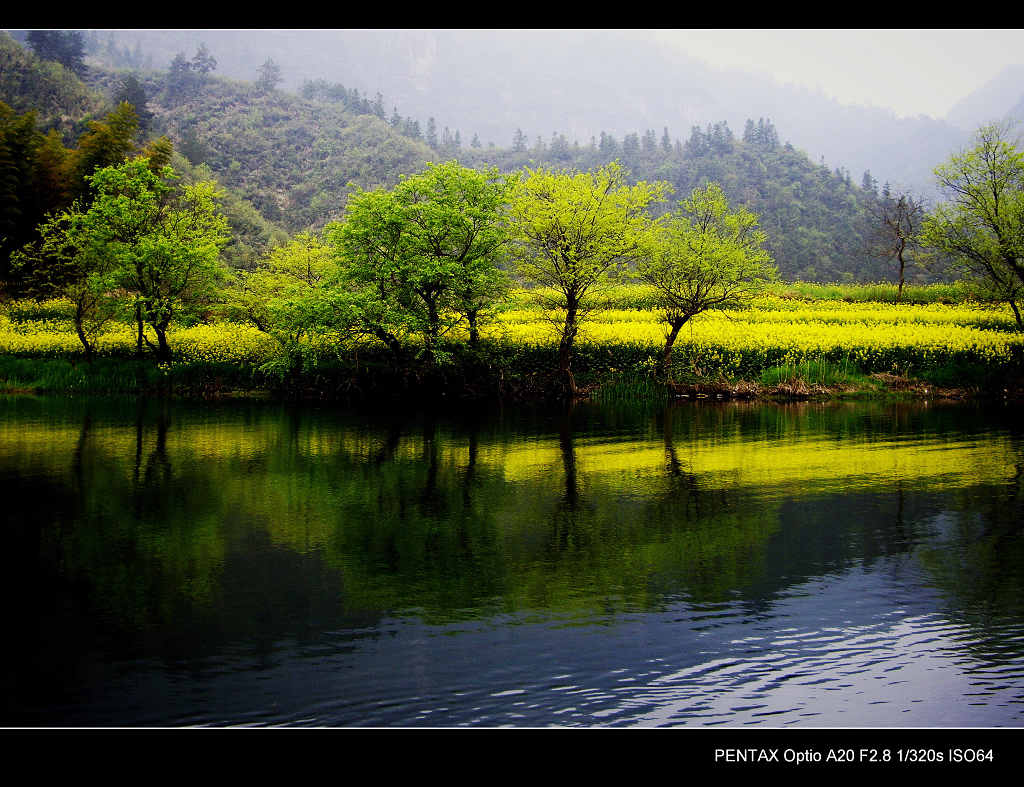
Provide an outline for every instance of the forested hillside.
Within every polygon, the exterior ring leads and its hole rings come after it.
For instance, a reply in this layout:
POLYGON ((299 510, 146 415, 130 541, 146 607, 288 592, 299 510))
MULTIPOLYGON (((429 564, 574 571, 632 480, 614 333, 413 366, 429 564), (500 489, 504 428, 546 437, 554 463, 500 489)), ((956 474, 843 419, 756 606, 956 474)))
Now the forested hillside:
MULTIPOLYGON (((620 138, 603 132, 599 139, 575 140, 562 133, 529 141, 520 129, 509 129, 510 147, 484 146, 476 135, 468 140, 434 120, 406 117, 382 95, 319 80, 306 82, 296 95, 276 88, 281 81, 270 60, 256 82, 233 81, 216 76, 216 53, 201 47, 190 60, 182 53, 163 71, 114 70, 95 58, 89 59, 88 89, 71 72, 54 63, 43 63, 6 36, 0 51, 19 63, 17 80, 5 77, 0 99, 20 113, 40 104, 36 122, 41 130, 62 124, 84 130, 84 121, 102 109, 109 111, 121 100, 132 100, 143 119, 138 144, 162 134, 170 138, 178 155, 174 165, 189 178, 213 176, 228 189, 226 208, 235 237, 229 256, 233 264, 244 267, 287 232, 315 229, 340 216, 352 189, 395 185, 401 176, 421 171, 427 162, 455 159, 468 166, 495 165, 505 172, 542 165, 585 170, 619 159, 635 180, 665 180, 673 186, 675 201, 706 181, 719 181, 729 199, 759 214, 783 278, 822 281, 870 281, 893 278, 892 264, 866 254, 864 240, 879 206, 879 183, 867 172, 854 179, 847 170, 812 162, 804 153, 780 141, 780 133, 767 118, 749 119, 743 131, 730 129, 725 121, 683 133, 668 128, 639 130, 620 138)), ((912 269, 909 279, 925 280, 926 273, 912 269)), ((144 53, 120 54, 143 63, 144 53)), ((655 212, 672 207, 664 202, 655 212)))

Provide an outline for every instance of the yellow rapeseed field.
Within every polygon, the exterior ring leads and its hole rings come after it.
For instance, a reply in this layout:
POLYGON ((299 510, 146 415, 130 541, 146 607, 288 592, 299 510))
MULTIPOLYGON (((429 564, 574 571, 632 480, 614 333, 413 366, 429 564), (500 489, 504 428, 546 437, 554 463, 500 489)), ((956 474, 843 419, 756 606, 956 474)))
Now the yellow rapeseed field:
MULTIPOLYGON (((698 361, 701 371, 733 377, 753 374, 768 367, 812 360, 849 361, 868 371, 902 371, 935 367, 952 362, 980 363, 990 367, 1020 362, 1024 357, 1024 335, 1018 333, 1008 308, 937 304, 913 305, 811 301, 762 297, 748 310, 707 312, 693 319, 676 338, 676 356, 698 361)), ((41 304, 11 302, 0 309, 0 353, 29 357, 73 357, 82 354, 66 302, 54 301, 41 304)), ((253 327, 216 319, 210 323, 174 329, 168 338, 179 359, 186 362, 214 362, 258 366, 272 360, 279 349, 274 339, 253 327)), ((631 349, 630 359, 644 353, 654 356, 664 344, 666 327, 658 312, 650 309, 605 309, 592 312, 577 339, 581 348, 631 349)), ((556 345, 559 315, 521 299, 483 326, 482 337, 500 342, 504 347, 543 348, 556 345)), ((114 322, 97 336, 96 347, 99 355, 130 355, 135 345, 134 325, 114 322)))

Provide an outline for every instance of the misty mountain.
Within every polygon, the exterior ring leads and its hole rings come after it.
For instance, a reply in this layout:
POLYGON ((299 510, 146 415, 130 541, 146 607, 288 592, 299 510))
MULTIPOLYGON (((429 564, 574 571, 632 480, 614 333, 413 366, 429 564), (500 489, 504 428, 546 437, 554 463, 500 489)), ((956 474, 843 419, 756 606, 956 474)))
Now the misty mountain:
POLYGON ((972 132, 980 125, 1008 118, 1019 120, 1024 119, 1024 65, 1015 65, 1006 68, 993 79, 954 105, 945 118, 951 123, 968 132, 972 132))
POLYGON ((867 169, 879 181, 930 192, 933 168, 966 142, 970 127, 924 116, 900 118, 887 109, 844 105, 820 93, 745 72, 715 68, 642 31, 512 30, 199 30, 191 31, 119 31, 112 35, 126 47, 138 47, 152 55, 154 68, 164 68, 178 51, 190 56, 203 42, 218 59, 218 74, 250 80, 268 56, 282 67, 283 87, 295 90, 306 80, 323 79, 342 83, 369 95, 382 92, 387 108, 456 129, 467 139, 477 132, 483 142, 507 147, 518 128, 531 140, 558 132, 585 145, 602 131, 619 136, 647 128, 668 128, 675 137, 684 137, 692 126, 725 120, 738 131, 747 117, 769 117, 791 143, 831 167, 843 166, 859 177, 867 169))

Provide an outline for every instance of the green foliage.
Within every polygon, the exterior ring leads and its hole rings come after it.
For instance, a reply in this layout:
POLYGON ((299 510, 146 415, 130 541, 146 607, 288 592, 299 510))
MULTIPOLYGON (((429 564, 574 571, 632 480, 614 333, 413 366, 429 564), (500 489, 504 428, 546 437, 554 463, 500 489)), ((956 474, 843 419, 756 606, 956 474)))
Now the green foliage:
POLYGON ((177 189, 169 182, 175 175, 169 167, 155 173, 144 157, 113 167, 105 167, 88 178, 96 196, 87 210, 75 206, 51 232, 44 232, 44 243, 67 243, 74 264, 101 278, 106 293, 115 282, 134 296, 137 316, 154 330, 159 344, 154 349, 162 360, 171 355, 166 336, 169 325, 180 312, 212 301, 224 273, 219 251, 227 241, 227 223, 214 204, 218 195, 213 183, 202 182, 177 189))
POLYGON ((504 278, 498 267, 509 236, 503 209, 513 183, 493 170, 482 172, 468 169, 453 161, 442 165, 430 165, 423 173, 403 179, 393 190, 361 191, 350 198, 343 223, 328 226, 327 235, 345 263, 341 284, 363 292, 367 332, 397 350, 406 335, 422 336, 428 359, 435 359, 437 340, 464 318, 469 324, 474 343, 479 319, 494 298, 504 290, 504 278))
POLYGON ((194 163, 205 163, 224 186, 254 206, 264 218, 293 232, 320 228, 341 215, 352 188, 369 189, 398 182, 399 173, 420 171, 431 157, 429 148, 398 133, 386 121, 371 114, 356 115, 340 105, 301 98, 279 91, 264 92, 255 86, 233 83, 211 77, 203 88, 165 107, 164 118, 168 134, 194 163))
POLYGON ((30 30, 27 36, 27 41, 41 60, 49 60, 56 61, 80 77, 84 77, 88 71, 84 61, 84 41, 81 31, 61 30, 30 30))
POLYGON ((922 243, 954 257, 959 269, 984 285, 991 296, 1008 303, 1013 310, 1020 329, 1024 331, 1024 325, 1018 305, 1024 295, 1024 151, 1006 139, 1007 130, 997 125, 981 127, 976 135, 974 148, 951 157, 948 162, 936 168, 936 177, 947 198, 926 219, 922 232, 922 243))
POLYGON ((308 365, 305 359, 316 356, 316 346, 311 347, 305 340, 313 333, 322 342, 325 337, 337 344, 346 334, 336 318, 337 297, 328 287, 338 278, 338 264, 330 247, 314 234, 302 233, 287 244, 274 249, 255 271, 238 273, 238 286, 232 290, 228 312, 230 316, 253 325, 275 339, 282 352, 263 369, 295 375, 308 365))
POLYGON ((262 91, 267 92, 274 90, 282 80, 281 69, 279 65, 275 63, 272 58, 268 58, 260 67, 258 73, 257 85, 262 91))
POLYGON ((56 62, 42 60, 21 46, 5 32, 0 31, 0 100, 19 113, 34 112, 42 130, 57 129, 68 142, 75 124, 83 117, 98 110, 102 102, 98 96, 94 96, 75 74, 56 62))
POLYGON ((758 228, 758 217, 743 207, 732 212, 721 188, 714 182, 701 189, 695 189, 687 199, 680 202, 682 213, 663 216, 649 257, 641 259, 637 267, 637 277, 656 289, 670 322, 677 317, 688 319, 709 308, 738 309, 774 277, 771 254, 763 248, 768 236, 758 228))
MULTIPOLYGON (((715 128, 700 131, 700 145, 665 144, 666 128, 661 145, 640 144, 634 151, 622 152, 620 143, 606 133, 604 144, 549 146, 543 150, 525 148, 525 137, 521 138, 522 149, 467 149, 462 162, 471 166, 494 165, 505 171, 547 166, 563 167, 581 171, 600 167, 617 157, 637 180, 668 182, 676 193, 685 194, 712 181, 720 184, 730 204, 742 206, 757 214, 768 237, 766 247, 778 264, 780 275, 790 280, 839 281, 846 275, 851 282, 879 281, 889 276, 892 268, 884 257, 865 253, 863 235, 880 197, 851 183, 843 172, 839 174, 811 162, 806 154, 790 146, 770 143, 779 134, 766 122, 763 139, 755 123, 753 137, 747 142, 732 138, 719 123, 718 144, 714 144, 715 128)), ((943 272, 917 268, 907 275, 915 283, 936 280, 943 272)))
POLYGON ((132 73, 122 79, 122 86, 115 99, 116 104, 128 103, 134 108, 137 117, 139 129, 143 131, 148 130, 153 119, 153 113, 148 109, 146 92, 138 78, 132 73))
POLYGON ((134 148, 134 139, 138 129, 138 119, 134 108, 129 103, 122 103, 102 121, 89 121, 89 131, 80 138, 75 152, 72 191, 74 198, 89 200, 89 178, 96 170, 120 164, 134 148))
POLYGON ((11 252, 37 237, 36 227, 50 213, 65 207, 71 201, 73 154, 64 148, 56 131, 44 136, 36 130, 34 113, 17 116, 6 104, 0 103, 0 282, 10 291, 19 292, 27 285, 20 274, 15 275, 8 263, 11 252))
POLYGON ((870 378, 861 371, 858 365, 846 358, 838 362, 831 362, 824 360, 810 360, 772 367, 763 371, 759 381, 766 386, 773 386, 785 383, 790 385, 801 382, 811 385, 833 386, 842 385, 856 385, 861 388, 873 386, 870 378))
POLYGON ((683 325, 695 316, 709 309, 735 309, 743 306, 777 276, 771 255, 763 248, 768 236, 758 228, 758 217, 743 207, 732 212, 720 186, 712 183, 702 189, 695 189, 689 197, 680 203, 682 214, 662 216, 647 256, 641 258, 637 265, 637 276, 657 292, 657 304, 670 328, 665 344, 663 370, 668 371, 673 343, 683 325))
POLYGON ((560 343, 560 369, 570 393, 577 389, 571 370, 572 349, 582 321, 594 304, 594 295, 615 280, 628 264, 641 257, 652 242, 655 227, 647 211, 649 206, 665 197, 668 185, 661 183, 628 185, 625 170, 616 162, 594 172, 576 173, 543 169, 529 170, 517 185, 511 207, 515 236, 513 255, 518 272, 530 283, 548 288, 557 295, 550 306, 565 314, 559 329, 560 343))
POLYGON ((103 245, 96 242, 95 234, 90 227, 90 217, 76 204, 72 209, 50 218, 39 229, 40 241, 28 244, 12 256, 12 266, 23 271, 22 276, 36 293, 68 298, 73 306, 73 321, 87 360, 92 360, 96 338, 106 323, 114 317, 117 309, 117 300, 112 293, 118 283, 118 273, 115 260, 103 245))

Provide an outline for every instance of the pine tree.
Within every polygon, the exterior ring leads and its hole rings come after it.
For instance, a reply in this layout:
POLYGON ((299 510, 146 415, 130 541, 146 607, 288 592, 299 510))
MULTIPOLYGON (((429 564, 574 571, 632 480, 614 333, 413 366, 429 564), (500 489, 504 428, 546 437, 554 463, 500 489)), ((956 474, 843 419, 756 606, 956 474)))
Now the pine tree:
POLYGON ((36 55, 42 60, 56 61, 73 72, 80 77, 85 77, 87 73, 87 68, 84 63, 85 43, 82 33, 78 31, 46 30, 31 30, 27 35, 26 39, 36 55))
POLYGON ((202 79, 217 68, 217 61, 208 50, 205 43, 201 43, 196 53, 191 62, 191 68, 202 79))
POLYGON ((119 104, 126 103, 133 105, 137 118, 139 131, 147 131, 154 114, 147 108, 147 96, 142 85, 133 73, 123 79, 121 89, 114 100, 119 104))
POLYGON ((272 92, 282 80, 281 67, 268 57, 266 61, 259 67, 258 74, 257 85, 260 90, 265 93, 272 92))

